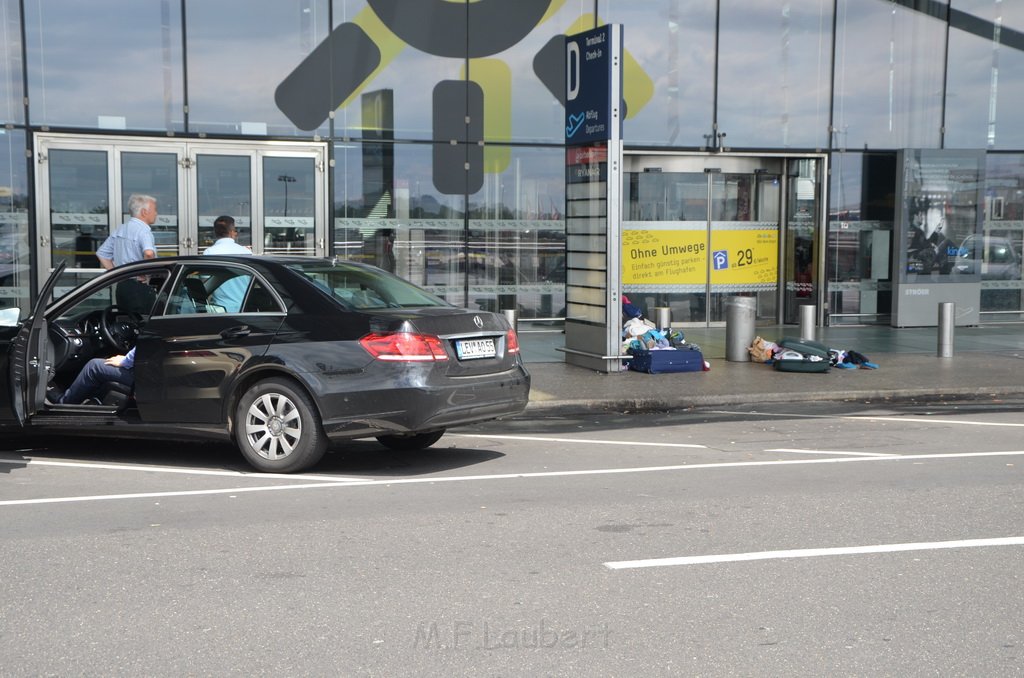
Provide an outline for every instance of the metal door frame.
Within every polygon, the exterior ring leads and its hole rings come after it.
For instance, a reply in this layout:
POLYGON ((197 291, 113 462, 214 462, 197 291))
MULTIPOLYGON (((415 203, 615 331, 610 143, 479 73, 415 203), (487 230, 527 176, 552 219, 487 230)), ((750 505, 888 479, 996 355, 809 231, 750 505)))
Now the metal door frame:
MULTIPOLYGON (((675 153, 666 151, 628 150, 624 153, 623 179, 630 174, 643 171, 645 167, 656 166, 660 171, 697 174, 703 172, 707 181, 708 204, 711 205, 713 174, 741 174, 778 176, 781 183, 779 199, 778 232, 778 272, 775 317, 775 324, 783 324, 785 309, 785 246, 788 230, 790 181, 789 167, 792 160, 811 159, 819 161, 817 178, 821 187, 818 210, 817 252, 815 258, 818 274, 814 299, 819 325, 823 316, 824 265, 825 261, 823 225, 827 223, 827 156, 823 154, 787 154, 675 153)), ((702 323, 679 323, 684 326, 723 327, 726 321, 709 321, 711 294, 710 278, 712 265, 709 256, 707 266, 707 279, 705 291, 705 315, 702 323)), ((706 215, 708 239, 711 234, 712 214, 706 215)))
MULTIPOLYGON (((314 199, 315 209, 314 256, 321 257, 326 256, 327 228, 326 205, 327 199, 326 144, 301 144, 289 142, 241 142, 217 140, 205 142, 188 142, 186 163, 191 170, 197 167, 197 155, 250 156, 250 194, 252 202, 250 212, 250 231, 253 254, 263 254, 265 225, 263 179, 263 159, 268 157, 307 158, 313 161, 317 176, 314 199)), ((187 184, 189 207, 194 212, 198 203, 198 181, 190 180, 187 184)), ((190 226, 190 234, 194 241, 198 240, 198 214, 192 213, 193 222, 190 226)), ((189 253, 196 253, 198 246, 190 248, 189 253)))
MULTIPOLYGON (((252 201, 251 214, 255 254, 262 253, 262 240, 256 237, 257 224, 262 234, 263 214, 262 161, 263 157, 308 157, 313 161, 316 171, 315 194, 315 256, 325 256, 328 229, 327 218, 327 144, 323 142, 300 142, 241 140, 167 139, 146 137, 94 136, 59 133, 38 133, 33 136, 34 151, 37 167, 34 180, 36 202, 35 225, 36 276, 39 287, 45 283, 52 268, 50 243, 53 230, 51 219, 50 176, 47 165, 51 150, 104 151, 107 155, 107 177, 108 233, 122 224, 121 152, 168 154, 176 154, 178 191, 177 204, 179 253, 184 254, 197 254, 198 224, 196 210, 197 186, 195 178, 195 155, 201 154, 246 155, 250 156, 252 201)), ((102 272, 97 260, 96 268, 66 268, 67 273, 102 272)))

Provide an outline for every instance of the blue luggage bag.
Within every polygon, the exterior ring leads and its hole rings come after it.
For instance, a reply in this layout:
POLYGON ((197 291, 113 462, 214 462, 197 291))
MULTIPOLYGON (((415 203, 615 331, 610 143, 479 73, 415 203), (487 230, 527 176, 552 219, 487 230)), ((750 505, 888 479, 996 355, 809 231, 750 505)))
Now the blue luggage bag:
POLYGON ((631 351, 632 357, 628 363, 628 369, 651 374, 703 371, 704 367, 704 360, 701 351, 682 347, 684 348, 658 350, 654 351, 640 350, 631 351))

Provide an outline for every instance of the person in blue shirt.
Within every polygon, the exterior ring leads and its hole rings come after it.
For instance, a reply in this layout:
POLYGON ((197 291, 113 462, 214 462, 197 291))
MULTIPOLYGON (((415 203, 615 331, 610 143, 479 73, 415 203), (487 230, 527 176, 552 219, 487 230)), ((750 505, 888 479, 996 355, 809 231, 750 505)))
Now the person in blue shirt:
MULTIPOLYGON (((111 234, 96 251, 96 255, 105 270, 137 261, 156 258, 156 249, 151 227, 157 220, 157 202, 154 197, 142 194, 134 194, 129 197, 128 208, 131 218, 111 234)), ((145 314, 150 312, 155 296, 155 291, 147 284, 147 280, 134 278, 119 283, 116 290, 116 298, 119 308, 145 314)))
POLYGON ((130 387, 134 384, 134 368, 135 348, 133 347, 124 355, 117 355, 107 358, 95 358, 89 361, 77 376, 69 388, 55 402, 61 404, 80 404, 92 398, 97 397, 102 386, 108 382, 117 382, 130 387))
POLYGON ((114 267, 137 261, 156 258, 156 251, 151 226, 157 220, 157 201, 152 195, 134 194, 129 197, 128 208, 130 219, 113 232, 101 245, 96 254, 102 267, 108 270, 114 267))
POLYGON ((236 242, 238 232, 234 218, 227 215, 216 217, 214 224, 214 232, 215 242, 203 251, 203 255, 251 255, 252 251, 247 247, 236 242))
MULTIPOLYGON (((216 241, 202 253, 205 255, 253 255, 250 249, 236 242, 238 231, 233 217, 225 215, 217 218, 214 223, 214 234, 216 241)), ((227 280, 213 290, 210 296, 210 302, 216 306, 222 307, 226 313, 239 313, 241 309, 251 276, 246 274, 240 274, 227 280)))

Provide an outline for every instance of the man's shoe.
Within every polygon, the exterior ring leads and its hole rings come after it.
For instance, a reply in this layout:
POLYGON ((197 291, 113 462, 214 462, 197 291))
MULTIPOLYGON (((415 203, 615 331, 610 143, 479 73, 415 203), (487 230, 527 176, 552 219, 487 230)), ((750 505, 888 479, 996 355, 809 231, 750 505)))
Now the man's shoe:
POLYGON ((59 404, 61 398, 63 393, 60 389, 55 386, 48 386, 46 390, 45 401, 47 405, 59 404))

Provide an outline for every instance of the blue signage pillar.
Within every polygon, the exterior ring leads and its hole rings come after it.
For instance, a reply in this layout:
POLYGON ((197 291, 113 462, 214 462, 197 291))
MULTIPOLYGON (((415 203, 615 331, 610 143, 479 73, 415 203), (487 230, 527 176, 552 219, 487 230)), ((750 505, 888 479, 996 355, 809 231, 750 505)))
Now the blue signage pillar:
POLYGON ((621 371, 621 283, 622 101, 622 54, 623 30, 621 25, 607 25, 586 32, 566 37, 566 96, 565 119, 566 169, 566 362, 605 372, 621 371))

